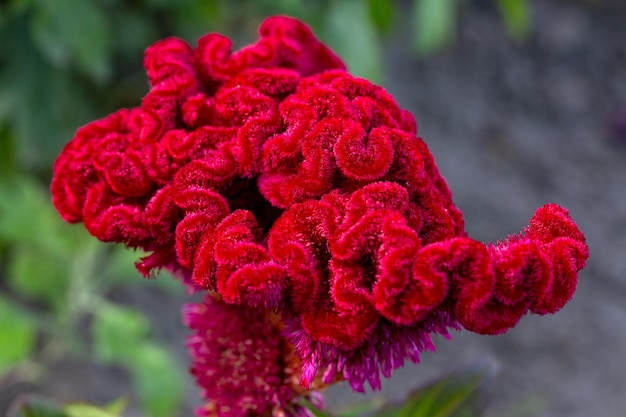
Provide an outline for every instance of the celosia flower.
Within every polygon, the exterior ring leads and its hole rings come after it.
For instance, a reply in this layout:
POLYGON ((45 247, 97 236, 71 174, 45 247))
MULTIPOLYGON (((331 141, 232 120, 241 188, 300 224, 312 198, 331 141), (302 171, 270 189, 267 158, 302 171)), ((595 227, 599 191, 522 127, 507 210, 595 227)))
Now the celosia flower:
POLYGON ((460 327, 483 334, 499 334, 513 327, 525 313, 555 313, 573 296, 579 272, 589 255, 585 240, 565 209, 553 204, 538 208, 524 232, 491 246, 466 237, 461 211, 452 203, 451 193, 424 141, 417 136, 416 122, 383 88, 349 74, 341 61, 300 22, 286 17, 273 17, 261 24, 259 42, 231 54, 229 39, 213 33, 202 37, 195 49, 179 39, 167 39, 147 48, 145 65, 152 87, 138 108, 120 111, 80 129, 58 158, 52 188, 54 204, 66 221, 82 221, 94 236, 152 252, 136 266, 146 275, 158 267, 177 271, 193 285, 218 294, 228 304, 275 311, 285 324, 285 333, 302 363, 302 381, 306 386, 319 376, 327 382, 343 377, 358 391, 367 383, 378 389, 380 373, 387 377, 407 359, 417 361, 421 350, 432 348, 431 335, 460 327))
POLYGON ((191 371, 202 390, 202 395, 209 402, 196 412, 199 416, 212 417, 266 416, 303 417, 312 417, 304 407, 291 401, 299 396, 306 394, 320 406, 321 396, 316 392, 304 393, 299 385, 298 362, 290 345, 281 334, 282 325, 268 314, 261 311, 225 304, 218 299, 207 296, 204 303, 187 305, 185 311, 185 323, 195 333, 189 338, 188 347, 192 357, 191 371))

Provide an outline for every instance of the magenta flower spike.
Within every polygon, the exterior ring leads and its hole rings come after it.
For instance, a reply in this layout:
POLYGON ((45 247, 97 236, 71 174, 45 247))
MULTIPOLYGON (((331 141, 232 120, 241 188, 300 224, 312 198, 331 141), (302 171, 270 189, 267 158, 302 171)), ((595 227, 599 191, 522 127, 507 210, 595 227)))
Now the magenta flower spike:
POLYGON ((253 309, 227 304, 212 296, 206 296, 204 303, 187 305, 184 312, 185 323, 194 332, 187 342, 192 361, 191 372, 202 389, 202 395, 207 401, 206 405, 198 410, 197 415, 204 417, 273 416, 296 417, 306 415, 306 409, 295 402, 299 396, 306 395, 321 405, 318 393, 304 391, 299 384, 299 360, 294 357, 292 348, 282 335, 281 323, 269 314, 253 309))

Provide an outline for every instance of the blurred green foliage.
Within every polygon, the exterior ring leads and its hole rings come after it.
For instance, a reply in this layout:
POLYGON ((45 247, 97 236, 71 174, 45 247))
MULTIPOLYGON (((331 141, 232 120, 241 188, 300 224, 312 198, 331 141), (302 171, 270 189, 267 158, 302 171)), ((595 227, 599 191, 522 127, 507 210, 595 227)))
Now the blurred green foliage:
POLYGON ((413 9, 412 21, 414 22, 414 43, 417 53, 422 56, 428 55, 444 47, 454 39, 456 31, 456 17, 458 2, 457 0, 416 0, 413 9))
POLYGON ((101 362, 121 365, 129 369, 133 377, 139 398, 150 416, 159 417, 167 417, 172 415, 178 407, 182 393, 184 370, 168 354, 164 349, 150 340, 149 335, 151 326, 146 317, 135 310, 113 305, 106 305, 95 318, 92 329, 93 333, 95 357, 101 362))
MULTIPOLYGON (((53 159, 79 126, 122 107, 136 106, 147 89, 147 83, 141 66, 144 49, 153 42, 167 36, 179 36, 192 43, 205 32, 214 31, 226 33, 240 46, 254 39, 254 32, 263 17, 274 14, 288 14, 302 19, 311 25, 319 36, 345 59, 353 73, 380 82, 383 76, 382 36, 389 34, 405 9, 410 8, 415 51, 421 55, 427 55, 449 44, 455 37, 457 9, 465 0, 413 0, 407 3, 396 0, 237 0, 180 0, 175 2, 162 0, 6 0, 0 3, 0 94, 0 145, 2 165, 16 163, 43 178, 48 178, 53 159)), ((529 31, 529 16, 526 0, 494 0, 500 9, 505 23, 514 38, 523 38, 529 31)))
POLYGON ((359 417, 363 416, 386 417, 479 417, 483 415, 484 403, 498 371, 497 365, 492 360, 483 360, 438 378, 408 394, 406 398, 400 402, 387 404, 375 399, 367 403, 361 404, 347 408, 336 413, 320 410, 304 399, 303 404, 317 417, 359 417))
POLYGON ((32 318, 13 303, 3 297, 0 300, 0 328, 2 335, 2 339, 0 339, 0 375, 6 372, 19 363, 27 359, 32 353, 34 349, 36 334, 36 326, 32 318))
POLYGON ((313 25, 325 40, 338 49, 359 75, 380 79, 382 74, 378 28, 384 31, 389 29, 392 2, 347 0, 343 1, 253 0, 230 1, 224 0, 182 0, 175 2, 156 0, 11 0, 0 3, 0 106, 0 139, 2 143, 2 162, 16 161, 18 165, 43 178, 48 178, 53 160, 78 127, 122 107, 136 106, 147 90, 147 81, 142 69, 143 50, 154 41, 169 36, 178 36, 192 43, 205 32, 218 31, 230 35, 239 46, 254 39, 256 28, 264 16, 283 13, 302 18, 313 25))
POLYGON ((492 360, 484 360, 440 377, 409 394, 406 400, 402 403, 385 407, 376 413, 376 417, 478 417, 482 415, 484 406, 483 402, 497 373, 497 366, 492 360))
POLYGON ((12 414, 7 417, 119 417, 126 406, 126 401, 123 399, 116 401, 104 407, 97 407, 89 404, 77 403, 73 403, 62 405, 46 399, 30 396, 29 397, 21 398, 16 401, 11 410, 12 414))
POLYGON ((530 32, 530 13, 528 3, 524 0, 498 0, 497 2, 499 9, 508 31, 511 36, 518 41, 526 39, 530 32))
MULTIPOLYGON (((272 14, 286 14, 302 19, 345 60, 353 73, 380 83, 384 76, 383 41, 392 33, 400 20, 409 19, 414 51, 423 57, 449 45, 454 40, 458 11, 464 0, 127 0, 0 0, 0 290, 8 296, 0 296, 0 380, 10 374, 45 374, 45 366, 69 355, 88 355, 101 363, 125 367, 134 379, 136 394, 149 416, 174 415, 181 399, 184 380, 180 365, 151 336, 151 324, 141 312, 111 303, 107 296, 114 289, 140 281, 132 265, 138 256, 124 249, 96 242, 82 227, 65 224, 53 208, 47 191, 54 159, 80 126, 123 107, 137 106, 149 87, 142 66, 143 50, 155 40, 177 35, 194 45, 197 38, 208 32, 220 32, 232 37, 236 48, 253 40, 261 19, 272 14), (86 335, 77 330, 86 317, 91 324, 86 335)), ((512 37, 522 40, 530 30, 529 12, 525 0, 494 0, 512 37)), ((75 416, 79 405, 58 415, 75 416)), ((161 279, 171 292, 173 280, 161 279)), ((21 416, 34 416, 26 405, 21 416)))
MULTIPOLYGON (((15 299, 0 298, 0 378, 10 374, 20 379, 30 379, 34 367, 39 371, 34 374, 45 378, 46 366, 66 357, 90 357, 101 364, 122 366, 129 370, 134 382, 137 397, 150 416, 165 417, 173 415, 180 405, 184 384, 184 365, 176 362, 167 350, 153 341, 151 335, 152 325, 144 314, 136 310, 111 303, 105 296, 119 286, 143 283, 132 265, 139 255, 119 246, 106 245, 94 239, 81 227, 72 226, 63 222, 50 203, 47 191, 42 185, 25 175, 14 175, 10 178, 0 178, 0 247, 2 258, 3 289, 15 299), (86 317, 91 319, 91 337, 79 328, 86 317)), ((166 276, 152 284, 175 281, 166 276)))

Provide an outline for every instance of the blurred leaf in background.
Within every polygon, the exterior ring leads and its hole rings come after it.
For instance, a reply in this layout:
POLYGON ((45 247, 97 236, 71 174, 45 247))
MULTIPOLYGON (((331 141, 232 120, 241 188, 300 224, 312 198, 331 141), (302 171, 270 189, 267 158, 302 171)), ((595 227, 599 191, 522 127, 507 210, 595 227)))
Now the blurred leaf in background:
POLYGON ((111 20, 106 18, 99 3, 94 1, 74 0, 57 0, 53 2, 45 0, 33 0, 34 11, 30 26, 30 32, 35 45, 42 56, 55 67, 63 69, 74 67, 79 71, 99 83, 109 80, 112 74, 112 33, 111 20))
POLYGON ((402 401, 389 404, 385 404, 380 398, 374 398, 368 402, 349 407, 335 413, 319 409, 304 398, 301 403, 310 410, 317 417, 358 417, 365 416, 386 417, 479 417, 483 414, 484 404, 498 371, 498 365, 492 360, 486 359, 454 371, 436 379, 412 392, 402 401))
POLYGON ((144 342, 149 333, 151 327, 147 318, 142 314, 134 310, 114 305, 107 305, 99 309, 98 315, 94 317, 92 328, 94 344, 94 354, 96 359, 104 363, 129 362, 134 355, 134 351, 136 346, 144 342))
POLYGON ((79 403, 65 405, 62 409, 67 417, 119 417, 125 406, 124 402, 117 401, 110 405, 104 408, 100 408, 89 404, 79 403), (124 407, 116 407, 119 403, 124 407))
POLYGON ((61 406, 52 401, 34 396, 30 396, 26 397, 20 398, 13 403, 7 417, 70 417, 62 410, 61 406))
POLYGON ((503 20, 510 36, 517 41, 523 41, 530 35, 531 24, 529 6, 526 0, 496 0, 503 20))
POLYGON ((0 297, 0 335, 3 335, 0 339, 0 378, 14 366, 29 358, 35 347, 37 328, 34 321, 25 311, 15 304, 3 297, 0 297))
POLYGON ((179 408, 183 392, 185 369, 173 361, 169 353, 160 346, 150 343, 143 343, 137 347, 133 360, 129 365, 136 385, 140 401, 151 416, 158 417, 169 417, 179 408))
POLYGON ((12 406, 8 416, 6 417, 120 417, 121 413, 125 407, 125 400, 117 401, 107 407, 101 408, 89 404, 77 403, 72 403, 64 405, 36 396, 27 396, 17 400, 12 406))
MULTIPOLYGON (((411 22, 413 30, 413 43, 415 51, 419 57, 426 57, 453 44, 456 37, 456 29, 463 0, 413 0, 411 22)), ((492 0, 499 10, 508 34, 513 39, 519 42, 527 39, 531 30, 530 7, 528 0, 492 0)))
POLYGON ((490 387, 498 371, 497 365, 491 360, 484 360, 477 363, 458 370, 439 378, 410 394, 404 402, 386 407, 376 413, 376 417, 479 417, 482 413, 483 403, 490 387))
POLYGON ((368 2, 355 0, 334 1, 330 6, 325 25, 320 36, 324 41, 333 47, 346 63, 353 74, 369 79, 374 82, 380 82, 383 77, 383 62, 382 51, 375 24, 372 19, 372 15, 368 7, 368 2))
POLYGON ((95 357, 101 362, 123 365, 131 371, 140 401, 144 409, 148 411, 150 416, 159 417, 167 417, 173 415, 180 406, 184 385, 184 373, 182 369, 172 358, 166 350, 150 341, 148 337, 151 326, 147 317, 135 310, 113 305, 107 305, 99 310, 94 319, 94 323, 92 328, 94 341, 95 357))
POLYGON ((413 9, 412 22, 414 30, 414 45, 416 53, 420 56, 426 56, 447 46, 452 43, 456 35, 456 23, 458 0, 414 0, 413 9))
POLYGON ((397 13, 396 8, 397 8, 396 1, 390 0, 367 0, 369 13, 369 17, 376 28, 381 34, 386 35, 390 33, 395 21, 397 17, 397 13))
MULTIPOLYGON (((92 317, 93 359, 107 365, 123 366, 129 370, 142 406, 154 417, 164 417, 174 414, 180 405, 185 381, 181 366, 166 349, 156 343, 151 336, 151 324, 144 314, 132 308, 119 306, 107 300, 105 295, 115 288, 144 282, 134 268, 134 261, 141 255, 119 246, 106 245, 89 236, 83 227, 69 225, 62 221, 51 204, 46 188, 27 176, 13 175, 7 178, 0 177, 0 245, 2 249, 2 276, 6 276, 6 282, 0 282, 16 300, 0 296, 0 376, 16 370, 18 378, 25 374, 22 364, 29 361, 44 367, 66 357, 82 357, 88 354, 86 347, 89 341, 82 332, 76 331, 86 317, 92 317), (154 386, 166 389, 166 395, 156 390, 154 386), (35 343, 39 335, 42 342, 39 348, 35 343)), ((184 292, 181 285, 170 277, 165 276, 155 282, 168 282, 159 287, 172 294, 184 292)))
POLYGON ((49 198, 43 188, 33 180, 25 177, 14 180, 0 179, 0 216, 3 220, 0 224, 0 244, 10 250, 5 262, 9 285, 16 291, 31 299, 41 302, 54 309, 64 302, 68 287, 68 267, 79 253, 91 240, 85 231, 70 226, 59 220, 59 216, 49 202, 49 198))

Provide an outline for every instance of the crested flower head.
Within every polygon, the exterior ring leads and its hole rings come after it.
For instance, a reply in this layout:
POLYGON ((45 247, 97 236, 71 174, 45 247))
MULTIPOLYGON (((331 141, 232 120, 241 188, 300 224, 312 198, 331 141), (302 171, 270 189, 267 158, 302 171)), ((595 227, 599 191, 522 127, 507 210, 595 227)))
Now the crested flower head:
POLYGON ((120 242, 151 252, 136 265, 143 274, 161 268, 177 271, 193 286, 216 293, 228 304, 275 312, 285 324, 284 333, 302 363, 302 381, 306 386, 321 377, 327 383, 344 377, 359 391, 366 382, 378 389, 380 374, 388 376, 406 360, 418 361, 420 351, 432 348, 431 333, 447 334, 447 329, 461 327, 483 334, 499 334, 512 327, 528 312, 543 314, 556 312, 574 295, 578 273, 589 257, 585 239, 565 209, 551 204, 537 210, 524 232, 489 246, 466 236, 462 215, 425 142, 418 137, 416 122, 383 88, 349 74, 340 59, 316 39, 306 25, 288 17, 272 17, 262 23, 258 42, 232 53, 230 40, 214 33, 202 37, 195 48, 178 39, 166 39, 147 48, 144 62, 152 87, 138 108, 119 111, 80 129, 55 162, 52 190, 54 204, 66 221, 82 222, 100 240, 120 242))

